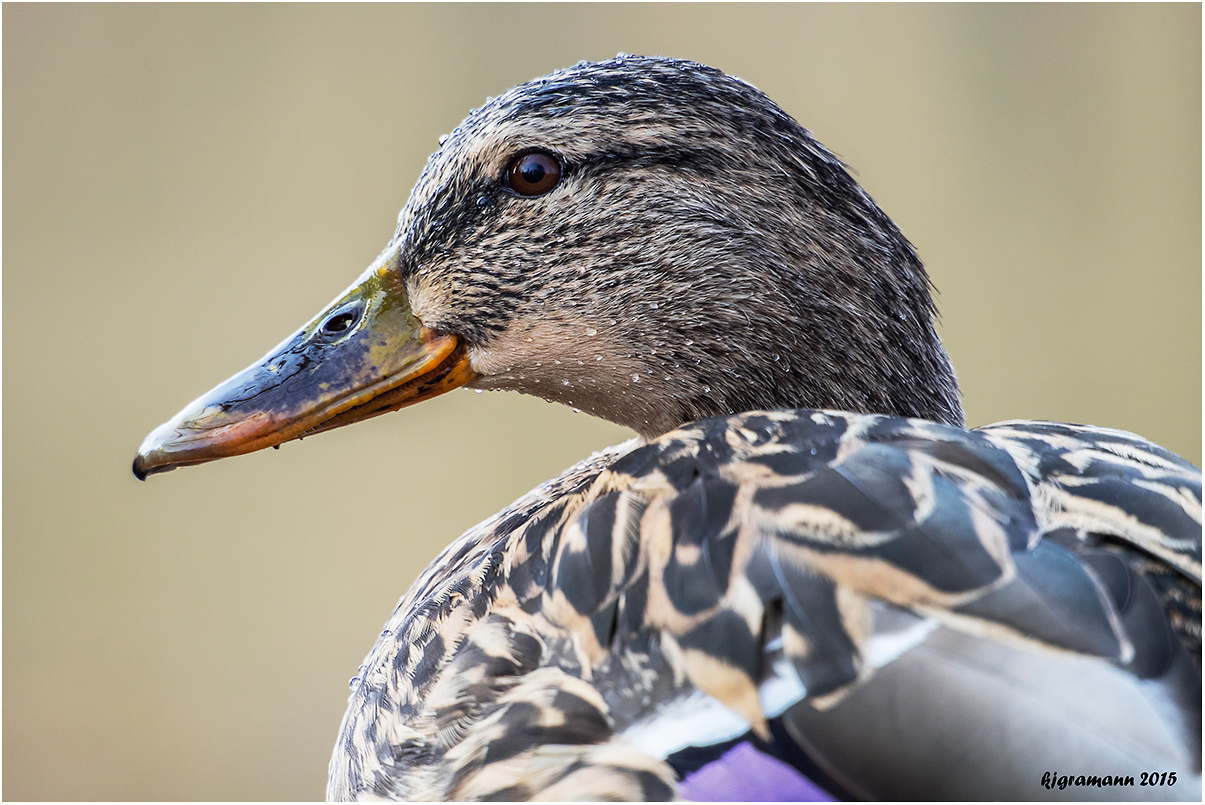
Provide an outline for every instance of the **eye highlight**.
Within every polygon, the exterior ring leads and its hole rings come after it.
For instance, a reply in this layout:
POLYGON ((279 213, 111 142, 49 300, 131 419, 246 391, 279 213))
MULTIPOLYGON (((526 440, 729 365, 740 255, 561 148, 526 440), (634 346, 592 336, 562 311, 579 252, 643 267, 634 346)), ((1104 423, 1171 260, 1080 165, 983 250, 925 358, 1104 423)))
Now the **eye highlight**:
POLYGON ((523 154, 513 158, 507 168, 506 177, 509 187, 520 196, 533 197, 545 194, 555 187, 561 177, 562 169, 558 160, 548 152, 537 151, 523 154))

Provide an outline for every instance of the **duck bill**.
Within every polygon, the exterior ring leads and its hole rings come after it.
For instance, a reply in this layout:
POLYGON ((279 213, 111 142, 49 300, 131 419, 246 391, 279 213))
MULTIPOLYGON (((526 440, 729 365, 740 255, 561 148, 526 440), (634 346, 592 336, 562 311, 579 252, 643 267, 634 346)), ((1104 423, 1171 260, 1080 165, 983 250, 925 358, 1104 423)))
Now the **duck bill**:
POLYGON ((395 268, 376 266, 323 312, 256 363, 200 397, 145 438, 132 467, 138 479, 182 466, 248 453, 402 408, 469 383, 476 377, 469 364, 465 345, 459 338, 427 329, 413 316, 403 282, 395 268))

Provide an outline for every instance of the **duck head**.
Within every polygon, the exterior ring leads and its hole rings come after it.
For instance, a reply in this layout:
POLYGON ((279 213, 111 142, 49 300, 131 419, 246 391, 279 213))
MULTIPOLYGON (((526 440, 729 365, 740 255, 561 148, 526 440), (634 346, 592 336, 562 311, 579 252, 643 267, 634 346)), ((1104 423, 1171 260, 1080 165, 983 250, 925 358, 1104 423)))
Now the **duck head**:
POLYGON ((653 438, 694 419, 746 410, 807 407, 913 416, 960 425, 963 418, 954 374, 933 325, 935 311, 927 276, 911 245, 833 155, 760 91, 742 81, 696 63, 659 58, 622 57, 579 65, 516 87, 473 112, 433 153, 399 218, 396 234, 363 276, 319 315, 258 362, 194 402, 147 437, 133 466, 138 476, 243 453, 390 411, 463 385, 520 391, 587 411, 653 438))

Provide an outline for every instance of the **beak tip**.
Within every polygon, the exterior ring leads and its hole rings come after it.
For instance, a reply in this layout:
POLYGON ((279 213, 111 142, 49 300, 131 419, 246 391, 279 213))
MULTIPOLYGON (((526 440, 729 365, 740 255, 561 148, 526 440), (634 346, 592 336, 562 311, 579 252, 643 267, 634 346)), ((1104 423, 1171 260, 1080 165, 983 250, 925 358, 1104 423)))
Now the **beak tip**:
POLYGON ((181 465, 209 460, 196 455, 197 441, 188 437, 195 436, 195 430, 190 428, 189 411, 187 408, 171 420, 154 429, 142 442, 132 464, 133 475, 140 481, 144 481, 151 475, 167 472, 181 465))
POLYGON ((132 467, 133 474, 138 480, 143 481, 150 475, 173 468, 173 464, 167 460, 168 456, 164 449, 166 445, 179 438, 179 429, 173 426, 174 420, 160 426, 150 433, 143 441, 133 462, 132 467))
POLYGON ((142 451, 135 458, 132 465, 133 474, 140 481, 144 481, 151 475, 169 471, 176 468, 179 464, 170 460, 160 451, 142 451))

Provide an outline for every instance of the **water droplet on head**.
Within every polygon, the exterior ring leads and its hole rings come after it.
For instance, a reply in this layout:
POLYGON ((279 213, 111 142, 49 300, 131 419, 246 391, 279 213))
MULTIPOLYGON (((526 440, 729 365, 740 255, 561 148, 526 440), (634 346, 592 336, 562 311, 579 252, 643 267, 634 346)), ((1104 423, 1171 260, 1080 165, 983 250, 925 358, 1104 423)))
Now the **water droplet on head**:
POLYGON ((597 329, 593 327, 586 327, 586 335, 591 336, 597 335, 597 329))
POLYGON ((658 303, 654 302, 650 302, 649 305, 649 309, 652 310, 657 310, 658 308, 658 303))
MULTIPOLYGON (((368 667, 367 664, 361 664, 358 668, 356 675, 349 680, 349 688, 354 691, 361 683, 365 672, 368 667)), ((388 633, 387 629, 382 636, 388 633)))
POLYGON ((568 380, 562 380, 562 385, 567 387, 571 385, 570 381, 568 380))
POLYGON ((771 357, 774 362, 778 362, 780 359, 780 355, 777 353, 771 353, 771 357))
POLYGON ((638 383, 640 379, 640 377, 638 373, 633 373, 631 376, 632 381, 638 383))

